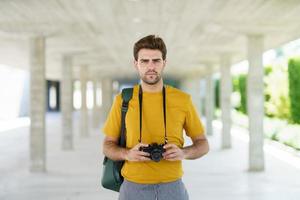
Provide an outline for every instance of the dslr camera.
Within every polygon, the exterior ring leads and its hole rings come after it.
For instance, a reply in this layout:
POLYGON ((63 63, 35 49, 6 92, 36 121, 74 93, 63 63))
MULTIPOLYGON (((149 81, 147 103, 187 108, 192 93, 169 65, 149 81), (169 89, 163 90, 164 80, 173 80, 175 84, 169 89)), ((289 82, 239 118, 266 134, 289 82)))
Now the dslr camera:
POLYGON ((152 144, 150 144, 146 147, 140 147, 140 151, 146 152, 150 154, 149 158, 154 161, 157 162, 159 162, 163 157, 163 155, 162 155, 165 151, 164 147, 163 149, 164 144, 160 144, 154 143, 152 144))

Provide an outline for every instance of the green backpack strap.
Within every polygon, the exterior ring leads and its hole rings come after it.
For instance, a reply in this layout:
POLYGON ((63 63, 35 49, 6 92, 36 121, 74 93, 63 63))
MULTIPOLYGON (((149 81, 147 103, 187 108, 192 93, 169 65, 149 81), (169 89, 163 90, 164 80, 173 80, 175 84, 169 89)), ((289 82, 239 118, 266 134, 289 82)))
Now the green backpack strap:
POLYGON ((121 121, 121 132, 120 137, 119 144, 121 147, 125 147, 126 146, 126 142, 125 131, 126 133, 125 119, 128 108, 129 101, 131 100, 133 93, 133 88, 124 88, 122 91, 122 99, 123 99, 121 111, 122 112, 121 121))
POLYGON ((133 88, 124 88, 122 91, 122 97, 123 101, 129 102, 131 100, 133 93, 133 88))

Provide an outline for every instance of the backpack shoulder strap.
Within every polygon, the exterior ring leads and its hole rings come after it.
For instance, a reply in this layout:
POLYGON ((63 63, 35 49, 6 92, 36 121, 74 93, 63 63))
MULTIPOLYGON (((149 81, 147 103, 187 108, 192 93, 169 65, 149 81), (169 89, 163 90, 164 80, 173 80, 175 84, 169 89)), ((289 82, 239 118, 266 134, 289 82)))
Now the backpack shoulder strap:
POLYGON ((132 97, 133 93, 133 88, 124 88, 122 91, 122 97, 123 101, 129 102, 132 97))
POLYGON ((121 147, 125 147, 126 145, 126 139, 125 134, 126 130, 125 119, 128 108, 129 101, 131 100, 133 93, 133 88, 124 88, 122 91, 122 99, 123 99, 121 111, 121 131, 119 143, 121 147))

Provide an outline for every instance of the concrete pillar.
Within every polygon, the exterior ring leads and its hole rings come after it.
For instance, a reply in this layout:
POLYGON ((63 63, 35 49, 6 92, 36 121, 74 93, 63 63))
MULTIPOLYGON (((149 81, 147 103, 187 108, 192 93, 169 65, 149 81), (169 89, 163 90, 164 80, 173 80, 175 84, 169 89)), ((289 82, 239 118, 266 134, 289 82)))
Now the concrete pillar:
POLYGON ((200 105, 199 103, 200 107, 200 114, 201 116, 205 116, 205 98, 206 94, 205 93, 206 87, 205 78, 202 78, 200 81, 200 105))
POLYGON ((72 63, 71 58, 70 56, 67 56, 63 57, 62 75, 61 94, 61 98, 62 120, 62 149, 66 150, 70 150, 73 149, 73 130, 72 126, 73 126, 72 120, 73 112, 73 94, 72 67, 72 63))
POLYGON ((112 83, 111 79, 107 78, 103 78, 102 81, 102 113, 103 119, 107 119, 106 118, 110 110, 112 104, 112 100, 113 92, 112 83))
POLYGON ((191 94, 193 102, 200 116, 201 110, 201 104, 200 87, 200 79, 198 78, 193 78, 191 81, 191 94))
POLYGON ((81 118, 80 119, 80 126, 81 126, 80 130, 80 135, 83 137, 87 137, 89 136, 88 117, 87 100, 86 101, 87 95, 87 68, 88 67, 84 66, 80 68, 80 77, 81 95, 81 110, 80 114, 81 118))
POLYGON ((263 62, 263 36, 259 35, 249 35, 248 38, 248 54, 249 68, 247 82, 247 107, 249 119, 249 134, 250 138, 249 147, 249 171, 263 171, 264 169, 263 135, 263 129, 264 107, 264 100, 263 87, 264 89, 263 80, 264 73, 263 62))
POLYGON ((98 106, 97 118, 99 123, 101 123, 105 120, 107 119, 104 119, 104 115, 102 114, 103 112, 103 97, 102 92, 103 94, 102 85, 102 79, 98 78, 100 79, 97 79, 98 84, 97 85, 97 101, 98 99, 100 104, 98 106))
POLYGON ((213 135, 213 126, 214 108, 214 102, 215 104, 214 97, 214 86, 213 79, 211 74, 208 75, 207 74, 205 78, 206 82, 206 88, 205 103, 205 107, 206 125, 206 134, 209 135, 213 135))
POLYGON ((113 90, 112 94, 113 92, 113 96, 115 96, 120 93, 120 86, 118 81, 113 81, 112 83, 113 87, 112 85, 113 90))
POLYGON ((229 55, 223 55, 221 58, 221 70, 220 91, 220 96, 221 102, 220 100, 222 115, 222 149, 231 148, 231 112, 232 108, 231 103, 232 83, 231 76, 231 64, 229 55))
POLYGON ((97 97, 98 97, 97 93, 98 87, 98 83, 97 79, 94 79, 93 82, 93 100, 94 98, 93 105, 93 128, 98 128, 100 124, 99 125, 99 120, 98 116, 99 108, 97 104, 97 97))
POLYGON ((183 80, 181 85, 183 90, 190 94, 194 105, 196 108, 198 113, 200 114, 201 110, 201 105, 200 86, 200 79, 197 77, 189 77, 184 80, 183 80))
POLYGON ((30 127, 30 171, 37 172, 46 172, 46 146, 45 123, 46 95, 45 65, 45 39, 42 37, 30 38, 30 118, 31 122, 30 127))

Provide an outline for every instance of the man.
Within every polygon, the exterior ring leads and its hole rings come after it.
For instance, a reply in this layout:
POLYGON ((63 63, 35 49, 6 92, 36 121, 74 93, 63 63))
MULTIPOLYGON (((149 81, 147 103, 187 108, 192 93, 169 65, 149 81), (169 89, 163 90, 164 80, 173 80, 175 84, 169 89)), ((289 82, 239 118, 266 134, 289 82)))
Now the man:
POLYGON ((126 148, 122 148, 117 145, 120 132, 121 122, 121 110, 122 98, 120 94, 116 96, 112 107, 103 129, 106 136, 104 140, 103 153, 108 157, 114 160, 126 160, 122 170, 124 181, 120 189, 119 200, 188 200, 188 195, 181 178, 183 174, 182 165, 182 159, 195 159, 199 158, 208 152, 209 146, 204 134, 204 130, 193 104, 189 95, 181 91, 170 86, 164 86, 162 77, 163 71, 166 65, 166 55, 167 51, 164 42, 161 38, 154 35, 149 35, 136 42, 134 46, 134 65, 141 79, 141 84, 134 87, 132 99, 130 100, 126 117, 126 148), (143 150, 155 143, 163 146, 162 155, 158 154, 158 159, 151 157, 155 153, 143 150), (193 145, 184 147, 183 128, 188 136, 192 138, 193 145))

